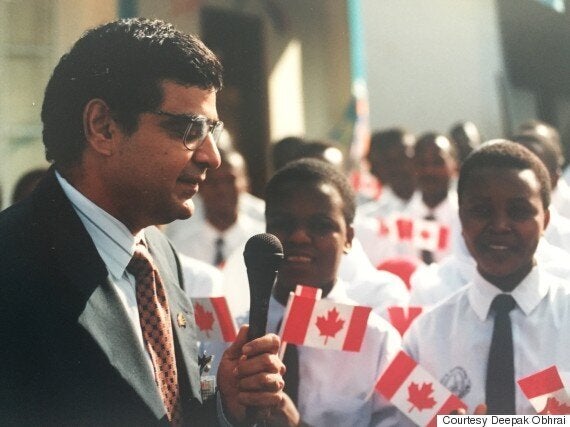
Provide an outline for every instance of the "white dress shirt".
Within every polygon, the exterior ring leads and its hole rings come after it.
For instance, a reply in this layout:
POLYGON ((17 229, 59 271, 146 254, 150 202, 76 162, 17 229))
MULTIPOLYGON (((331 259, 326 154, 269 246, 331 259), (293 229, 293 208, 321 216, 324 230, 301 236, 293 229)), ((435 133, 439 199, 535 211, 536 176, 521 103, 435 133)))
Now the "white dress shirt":
MULTIPOLYGON (((399 426, 412 425, 405 416, 376 393, 371 393, 380 374, 401 348, 399 334, 387 321, 371 312, 360 352, 337 351, 298 346, 299 366, 298 408, 303 421, 315 427, 346 426, 399 426)), ((277 332, 277 327, 284 314, 284 307, 272 298, 269 305, 268 331, 277 332)), ((346 295, 346 284, 339 279, 326 299, 348 304, 357 304, 346 295)))
POLYGON ((178 253, 184 281, 184 289, 186 294, 190 297, 206 297, 219 296, 223 295, 222 276, 220 270, 209 264, 182 254, 178 253))
MULTIPOLYGON (((412 275, 410 281, 411 287, 410 306, 422 306, 426 308, 436 304, 457 291, 471 280, 476 272, 476 265, 475 261, 468 252, 462 238, 454 253, 448 256, 439 263, 434 263, 428 266, 420 266, 412 275)), ((568 262, 569 253, 553 245, 543 237, 539 241, 535 257, 543 270, 562 279, 570 278, 570 266, 568 262)))
POLYGON ((185 222, 185 227, 167 228, 165 232, 174 245, 177 251, 188 256, 213 265, 216 255, 216 240, 222 238, 224 242, 223 247, 223 252, 226 260, 239 246, 243 244, 252 236, 263 232, 265 228, 264 223, 253 219, 245 215, 240 214, 236 222, 226 230, 222 232, 213 227, 205 218, 191 218, 185 222))
MULTIPOLYGON (((416 319, 404 337, 404 347, 408 354, 466 403, 471 411, 479 404, 485 402, 485 388, 487 361, 494 325, 494 314, 489 312, 492 301, 502 291, 475 273, 472 282, 416 319)), ((554 365, 561 371, 570 371, 570 287, 567 282, 546 272, 540 267, 535 267, 511 293, 517 304, 510 314, 513 336, 515 381, 554 365)), ((519 388, 515 386, 516 414, 532 414, 537 413, 519 388)))
POLYGON ((555 189, 552 190, 551 199, 551 206, 555 208, 561 215, 565 217, 570 218, 570 186, 568 182, 564 179, 559 179, 555 189))
MULTIPOLYGON (((370 263, 363 251, 358 241, 354 238, 352 250, 341 258, 338 275, 346 284, 347 295, 359 304, 372 307, 375 312, 383 317, 388 318, 386 309, 390 306, 407 306, 409 299, 409 293, 403 281, 397 276, 387 272, 376 270, 370 263)), ((243 256, 244 244, 241 244, 228 259, 222 272, 223 276, 223 292, 227 299, 233 316, 240 316, 249 311, 250 299, 248 278, 243 256)))
POLYGON ((151 374, 154 376, 151 358, 145 348, 140 323, 136 295, 136 282, 134 276, 127 272, 126 268, 134 253, 137 243, 144 238, 144 229, 135 236, 131 233, 125 225, 87 198, 70 184, 56 171, 56 176, 65 194, 70 201, 92 240, 109 273, 109 280, 123 305, 128 316, 131 325, 138 339, 142 353, 145 354, 151 374))
MULTIPOLYGON (((381 235, 379 231, 378 219, 387 217, 378 216, 374 217, 369 210, 365 216, 366 211, 358 216, 355 222, 355 235, 361 242, 365 252, 374 266, 378 265, 387 258, 402 256, 420 257, 421 250, 415 247, 411 241, 395 241, 387 235, 381 235)), ((441 225, 450 227, 450 241, 448 247, 434 252, 434 260, 439 261, 452 251, 454 237, 458 232, 459 222, 456 192, 450 191, 447 198, 433 209, 426 206, 420 192, 415 192, 410 200, 399 214, 414 220, 425 219, 428 215, 434 217, 436 222, 441 225)))
POLYGON ((405 210, 410 200, 405 200, 398 197, 389 186, 382 187, 382 192, 379 198, 377 199, 358 206, 357 211, 358 215, 375 218, 384 218, 394 213, 399 213, 405 210))

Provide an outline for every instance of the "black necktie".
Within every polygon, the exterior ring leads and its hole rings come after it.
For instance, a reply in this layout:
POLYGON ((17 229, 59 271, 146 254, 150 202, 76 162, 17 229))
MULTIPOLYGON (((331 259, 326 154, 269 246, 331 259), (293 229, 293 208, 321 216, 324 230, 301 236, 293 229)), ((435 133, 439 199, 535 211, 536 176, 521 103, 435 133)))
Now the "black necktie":
POLYGON ((486 383, 486 402, 489 415, 515 415, 515 387, 513 353, 513 344, 511 323, 509 312, 517 305, 512 296, 508 294, 499 294, 492 302, 491 308, 495 313, 494 326, 492 340, 488 360, 486 383))
MULTIPOLYGON (((421 258, 423 262, 427 265, 428 265, 434 262, 433 251, 423 250, 421 252, 421 258)), ((436 220, 433 214, 429 214, 423 218, 425 220, 432 221, 436 220)))
POLYGON ((283 377, 285 385, 283 390, 291 399, 295 405, 297 405, 298 399, 299 371, 299 358, 297 346, 289 343, 288 342, 283 359, 283 362, 286 367, 286 372, 283 377))
POLYGON ((224 253, 224 241, 222 237, 218 237, 215 242, 215 249, 216 249, 214 258, 214 262, 213 264, 218 267, 222 266, 225 260, 224 253))

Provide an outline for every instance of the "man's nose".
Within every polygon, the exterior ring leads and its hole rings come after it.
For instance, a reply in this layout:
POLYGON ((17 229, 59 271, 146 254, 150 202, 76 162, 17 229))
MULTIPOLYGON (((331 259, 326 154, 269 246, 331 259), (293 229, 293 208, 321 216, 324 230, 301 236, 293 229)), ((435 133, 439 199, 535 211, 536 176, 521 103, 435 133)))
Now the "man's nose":
POLYGON ((221 159, 219 151, 213 137, 211 133, 208 133, 203 143, 194 153, 193 160, 197 163, 203 164, 206 168, 217 169, 221 164, 221 159))

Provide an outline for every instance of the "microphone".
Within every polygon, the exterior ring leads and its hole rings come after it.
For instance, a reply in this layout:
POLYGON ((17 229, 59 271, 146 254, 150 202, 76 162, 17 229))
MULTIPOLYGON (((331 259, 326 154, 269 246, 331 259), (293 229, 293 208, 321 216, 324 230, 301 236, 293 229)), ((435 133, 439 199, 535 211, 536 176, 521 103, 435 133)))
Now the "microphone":
POLYGON ((278 238, 271 234, 267 233, 262 233, 252 237, 247 241, 244 251, 244 259, 247 270, 250 293, 250 305, 249 324, 248 341, 258 338, 265 335, 270 297, 280 264, 284 257, 282 245, 278 238))

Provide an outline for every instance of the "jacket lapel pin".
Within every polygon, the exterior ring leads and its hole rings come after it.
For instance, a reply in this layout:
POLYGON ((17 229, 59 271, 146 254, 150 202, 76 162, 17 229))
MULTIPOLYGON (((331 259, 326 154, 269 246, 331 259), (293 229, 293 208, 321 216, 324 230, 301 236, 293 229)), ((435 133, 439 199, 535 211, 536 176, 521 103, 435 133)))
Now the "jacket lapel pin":
POLYGON ((177 322, 179 327, 184 328, 186 327, 187 323, 186 317, 182 313, 178 313, 177 316, 177 322))

